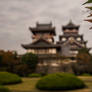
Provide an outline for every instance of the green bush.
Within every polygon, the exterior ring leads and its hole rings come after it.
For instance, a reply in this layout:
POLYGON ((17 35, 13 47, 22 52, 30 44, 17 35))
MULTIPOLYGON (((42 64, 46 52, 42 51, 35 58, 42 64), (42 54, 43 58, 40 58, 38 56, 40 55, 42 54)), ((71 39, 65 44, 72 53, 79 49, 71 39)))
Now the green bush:
POLYGON ((41 77, 41 74, 37 74, 35 73, 33 74, 29 74, 28 77, 35 77, 33 78, 37 77, 41 77))
POLYGON ((23 63, 28 65, 32 72, 34 72, 37 66, 38 62, 38 56, 34 54, 30 53, 27 53, 23 55, 21 59, 23 63))
POLYGON ((0 86, 0 92, 11 92, 9 89, 4 87, 0 86))
POLYGON ((80 76, 92 76, 92 75, 88 73, 85 73, 80 76))
POLYGON ((0 72, 0 84, 3 85, 10 84, 14 84, 22 82, 21 78, 18 76, 18 75, 6 72, 0 72))
POLYGON ((42 78, 37 82, 36 87, 41 90, 67 90, 78 89, 86 87, 85 86, 84 82, 78 78, 74 75, 73 74, 69 74, 61 73, 63 74, 59 73, 55 73, 57 74, 50 74, 42 78))
POLYGON ((26 76, 30 73, 31 69, 30 70, 27 64, 19 64, 15 66, 14 69, 14 73, 19 74, 17 75, 24 77, 28 77, 26 76))

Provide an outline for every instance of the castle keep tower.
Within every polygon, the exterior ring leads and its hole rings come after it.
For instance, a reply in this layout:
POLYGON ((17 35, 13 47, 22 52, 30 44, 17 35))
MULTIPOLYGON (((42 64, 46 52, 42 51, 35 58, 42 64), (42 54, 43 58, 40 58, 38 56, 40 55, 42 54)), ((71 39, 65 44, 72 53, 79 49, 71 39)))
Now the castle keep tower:
POLYGON ((79 25, 75 25, 71 20, 67 25, 63 26, 62 27, 63 35, 59 36, 59 42, 56 43, 59 44, 60 44, 62 49, 62 55, 65 56, 76 56, 77 52, 78 54, 78 49, 85 47, 86 47, 86 41, 84 41, 83 36, 84 35, 80 35, 79 32, 79 28, 80 26, 79 25))
POLYGON ((29 44, 22 45, 22 47, 26 49, 28 54, 29 52, 30 54, 30 52, 38 55, 38 58, 39 62, 37 66, 36 71, 38 73, 44 73, 48 72, 48 73, 65 72, 73 72, 70 66, 70 65, 67 64, 72 62, 70 61, 66 63, 67 62, 60 62, 63 61, 64 57, 70 58, 72 57, 76 57, 77 53, 78 55, 78 50, 82 48, 86 47, 86 43, 88 42, 84 41, 83 37, 84 36, 79 34, 79 27, 80 27, 79 25, 75 25, 71 20, 67 25, 63 26, 62 27, 63 34, 59 36, 59 41, 56 43, 55 44, 54 36, 56 36, 55 27, 53 27, 52 23, 44 24, 36 23, 36 26, 34 27, 29 27, 30 32, 31 30, 32 36, 32 42, 29 44))
POLYGON ((27 45, 22 45, 23 48, 27 49, 27 52, 31 52, 35 54, 55 54, 58 52, 56 51, 60 49, 60 47, 58 45, 54 44, 54 36, 56 35, 55 31, 55 27, 52 26, 52 23, 46 24, 41 24, 37 22, 36 25, 36 27, 31 27, 29 28, 33 35, 32 37, 32 41, 33 39, 32 43, 31 43, 27 45))

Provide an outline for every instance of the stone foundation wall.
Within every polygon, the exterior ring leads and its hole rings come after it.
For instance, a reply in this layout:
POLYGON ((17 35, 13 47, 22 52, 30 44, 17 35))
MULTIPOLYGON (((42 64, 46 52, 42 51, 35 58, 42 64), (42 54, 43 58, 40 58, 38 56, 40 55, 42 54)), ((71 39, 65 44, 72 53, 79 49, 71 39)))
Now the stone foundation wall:
POLYGON ((37 73, 51 73, 64 72, 73 73, 72 66, 72 64, 75 62, 71 60, 66 61, 68 60, 56 59, 46 59, 48 60, 44 59, 46 60, 40 60, 36 70, 37 73))

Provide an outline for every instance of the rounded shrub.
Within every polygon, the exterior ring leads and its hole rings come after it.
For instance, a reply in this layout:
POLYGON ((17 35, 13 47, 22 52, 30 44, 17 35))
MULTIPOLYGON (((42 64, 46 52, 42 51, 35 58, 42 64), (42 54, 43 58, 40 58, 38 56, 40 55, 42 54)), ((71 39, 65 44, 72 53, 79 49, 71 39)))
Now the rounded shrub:
POLYGON ((34 74, 29 74, 28 77, 37 78, 37 77, 41 77, 41 74, 40 74, 32 73, 34 74))
POLYGON ((11 92, 9 89, 4 87, 0 86, 0 92, 11 92))
POLYGON ((55 73, 57 74, 50 74, 42 78, 37 82, 36 87, 41 90, 67 90, 78 89, 86 87, 85 86, 84 82, 78 78, 74 75, 73 74, 69 74, 61 73, 63 74, 59 73, 55 73))
POLYGON ((3 85, 10 84, 14 84, 22 82, 21 78, 18 76, 18 75, 6 72, 0 72, 0 84, 3 85))

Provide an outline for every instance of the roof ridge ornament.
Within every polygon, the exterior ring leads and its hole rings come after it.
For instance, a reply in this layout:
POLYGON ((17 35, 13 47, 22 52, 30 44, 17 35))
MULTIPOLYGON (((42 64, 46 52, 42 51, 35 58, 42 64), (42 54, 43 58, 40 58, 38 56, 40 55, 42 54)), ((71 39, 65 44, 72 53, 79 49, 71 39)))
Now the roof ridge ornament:
POLYGON ((70 19, 69 23, 73 23, 72 19, 70 19))
POLYGON ((70 18, 69 24, 68 22, 67 26, 75 26, 75 25, 71 19, 70 18))

